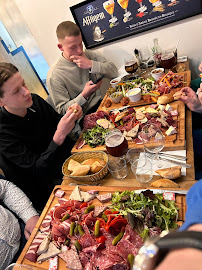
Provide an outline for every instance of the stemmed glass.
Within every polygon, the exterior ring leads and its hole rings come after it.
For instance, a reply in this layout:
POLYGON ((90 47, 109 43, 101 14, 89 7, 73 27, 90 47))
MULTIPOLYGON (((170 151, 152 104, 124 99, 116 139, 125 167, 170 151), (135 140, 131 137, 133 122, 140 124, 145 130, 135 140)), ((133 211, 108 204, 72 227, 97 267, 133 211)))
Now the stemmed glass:
POLYGON ((151 56, 150 52, 148 48, 149 47, 145 47, 140 49, 139 50, 140 57, 142 62, 145 63, 146 67, 146 71, 148 75, 148 63, 151 56))
POLYGON ((120 130, 116 129, 113 129, 106 134, 105 139, 106 148, 109 154, 114 157, 120 157, 125 158, 125 154, 127 153, 128 149, 128 143, 127 141, 120 130))
POLYGON ((151 123, 146 125, 145 125, 142 130, 142 138, 145 150, 149 155, 150 157, 151 155, 153 156, 153 160, 156 159, 157 159, 158 163, 158 167, 161 167, 161 164, 159 156, 159 152, 164 148, 165 142, 165 138, 162 132, 157 124, 151 123))

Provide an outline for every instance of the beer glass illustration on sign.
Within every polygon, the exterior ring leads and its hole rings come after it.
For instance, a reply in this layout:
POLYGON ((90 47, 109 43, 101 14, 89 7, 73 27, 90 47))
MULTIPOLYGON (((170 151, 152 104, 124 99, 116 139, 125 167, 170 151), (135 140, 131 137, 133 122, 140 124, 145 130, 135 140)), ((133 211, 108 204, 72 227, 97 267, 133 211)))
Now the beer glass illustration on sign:
POLYGON ((152 12, 164 12, 165 10, 165 6, 166 5, 162 4, 161 0, 150 0, 148 1, 152 4, 153 8, 152 12))
POLYGON ((140 9, 139 7, 137 11, 139 12, 136 14, 136 17, 142 17, 148 13, 149 12, 144 12, 148 9, 147 8, 146 6, 142 4, 143 0, 134 0, 140 5, 140 9))
POLYGON ((118 20, 116 16, 112 15, 114 14, 114 10, 115 4, 114 0, 107 0, 109 1, 105 1, 103 4, 103 6, 107 13, 111 15, 111 18, 109 20, 110 26, 111 28, 117 25, 118 25, 117 19, 118 20))
POLYGON ((129 2, 129 0, 117 0, 118 4, 122 7, 122 10, 123 8, 125 12, 124 15, 123 22, 125 23, 133 19, 132 15, 131 17, 131 12, 127 10, 129 2))

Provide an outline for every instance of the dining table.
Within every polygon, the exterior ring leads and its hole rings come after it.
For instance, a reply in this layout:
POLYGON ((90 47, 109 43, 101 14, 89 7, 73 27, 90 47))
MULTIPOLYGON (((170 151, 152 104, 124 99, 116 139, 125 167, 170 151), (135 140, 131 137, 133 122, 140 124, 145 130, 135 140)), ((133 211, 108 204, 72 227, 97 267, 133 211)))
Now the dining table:
MULTIPOLYGON (((80 181, 76 181, 71 178, 67 176, 63 176, 62 182, 60 186, 56 186, 51 194, 47 203, 29 239, 20 256, 16 262, 27 265, 32 267, 36 270, 49 270, 49 263, 50 262, 46 261, 41 264, 37 263, 33 263, 26 259, 25 256, 37 234, 42 228, 42 223, 45 218, 48 214, 58 203, 58 199, 55 195, 55 191, 58 189, 62 189, 65 193, 64 198, 68 199, 71 193, 74 189, 76 185, 79 185, 82 191, 97 190, 100 194, 104 194, 108 192, 114 192, 118 190, 121 192, 125 190, 129 190, 148 189, 156 189, 150 187, 150 184, 161 177, 157 175, 154 175, 152 180, 146 183, 142 183, 137 181, 130 167, 129 163, 127 163, 128 169, 128 173, 126 178, 122 180, 115 180, 109 172, 97 183, 88 183, 80 181)), ((185 107, 185 123, 184 127, 185 137, 185 142, 184 149, 186 152, 186 163, 191 165, 191 167, 185 169, 186 173, 180 177, 177 181, 179 188, 170 188, 162 189, 162 191, 174 192, 176 195, 176 204, 179 210, 179 214, 178 218, 180 226, 185 219, 186 207, 186 200, 185 196, 191 186, 196 182, 195 178, 194 159, 193 145, 192 128, 190 128, 192 125, 192 114, 190 110, 185 107)), ((63 260, 59 259, 59 264, 58 269, 60 270, 67 269, 63 260)))
MULTIPOLYGON (((183 125, 180 130, 180 134, 176 135, 182 137, 177 137, 177 145, 176 142, 172 144, 168 141, 168 145, 165 145, 165 150, 185 149, 186 153, 186 159, 187 157, 186 163, 192 166, 186 169, 185 174, 180 177, 177 182, 181 188, 187 190, 196 182, 195 178, 194 157, 193 146, 192 127, 192 113, 181 101, 177 101, 180 103, 176 106, 184 108, 183 115, 183 125)), ((106 176, 97 184, 104 186, 131 187, 135 187, 148 188, 152 182, 163 177, 155 174, 150 182, 144 183, 138 182, 135 177, 132 171, 129 163, 127 164, 128 170, 128 174, 126 178, 122 180, 118 180, 114 179, 110 173, 108 172, 106 176)), ((77 153, 84 151, 106 151, 105 146, 99 146, 95 148, 91 148, 85 145, 82 149, 77 149, 78 141, 81 140, 82 134, 72 150, 72 154, 77 153)), ((62 185, 73 185, 80 184, 80 185, 87 184, 80 181, 75 181, 67 176, 63 176, 62 185)), ((191 72, 189 69, 189 59, 184 64, 186 69, 183 73, 185 78, 187 82, 187 86, 190 86, 191 76, 191 72)), ((98 109, 98 110, 102 110, 104 102, 108 95, 106 94, 98 109)), ((133 143, 129 142, 129 148, 138 147, 142 148, 143 146, 136 145, 135 147, 133 143)), ((88 183, 92 185, 94 183, 88 183)))

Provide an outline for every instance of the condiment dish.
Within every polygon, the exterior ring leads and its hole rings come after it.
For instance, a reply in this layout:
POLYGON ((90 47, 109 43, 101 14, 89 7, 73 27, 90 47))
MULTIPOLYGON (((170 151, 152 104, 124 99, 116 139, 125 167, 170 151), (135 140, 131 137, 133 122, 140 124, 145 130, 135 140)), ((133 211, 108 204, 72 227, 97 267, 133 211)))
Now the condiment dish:
POLYGON ((127 93, 128 94, 126 94, 128 98, 129 98, 131 102, 137 102, 141 100, 141 89, 139 88, 132 88, 134 89, 130 89, 127 93))

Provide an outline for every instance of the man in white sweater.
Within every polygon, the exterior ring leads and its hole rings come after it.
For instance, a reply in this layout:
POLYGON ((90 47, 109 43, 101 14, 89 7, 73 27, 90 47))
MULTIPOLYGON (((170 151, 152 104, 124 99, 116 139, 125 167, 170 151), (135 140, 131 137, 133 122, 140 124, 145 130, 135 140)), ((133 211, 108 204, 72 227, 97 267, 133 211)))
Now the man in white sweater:
POLYGON ((58 47, 62 52, 61 56, 53 66, 50 69, 47 76, 47 85, 49 90, 51 102, 56 111, 61 114, 64 115, 69 107, 74 103, 78 103, 82 107, 83 115, 96 110, 100 100, 101 100, 101 95, 100 88, 102 81, 94 84, 93 81, 98 77, 102 75, 110 79, 118 76, 118 71, 116 67, 112 62, 108 62, 104 57, 88 50, 83 51, 83 46, 81 33, 79 27, 71 21, 64 21, 58 25, 56 32, 58 40, 58 47))
POLYGON ((1 179, 0 180, 0 202, 1 200, 0 209, 0 270, 4 270, 13 260, 16 254, 19 250, 21 241, 24 236, 28 239, 32 232, 39 218, 37 211, 33 207, 31 202, 25 194, 16 186, 11 182, 1 179), (21 235, 21 231, 19 221, 14 215, 11 211, 13 211, 25 224, 24 235, 25 236, 21 235))

